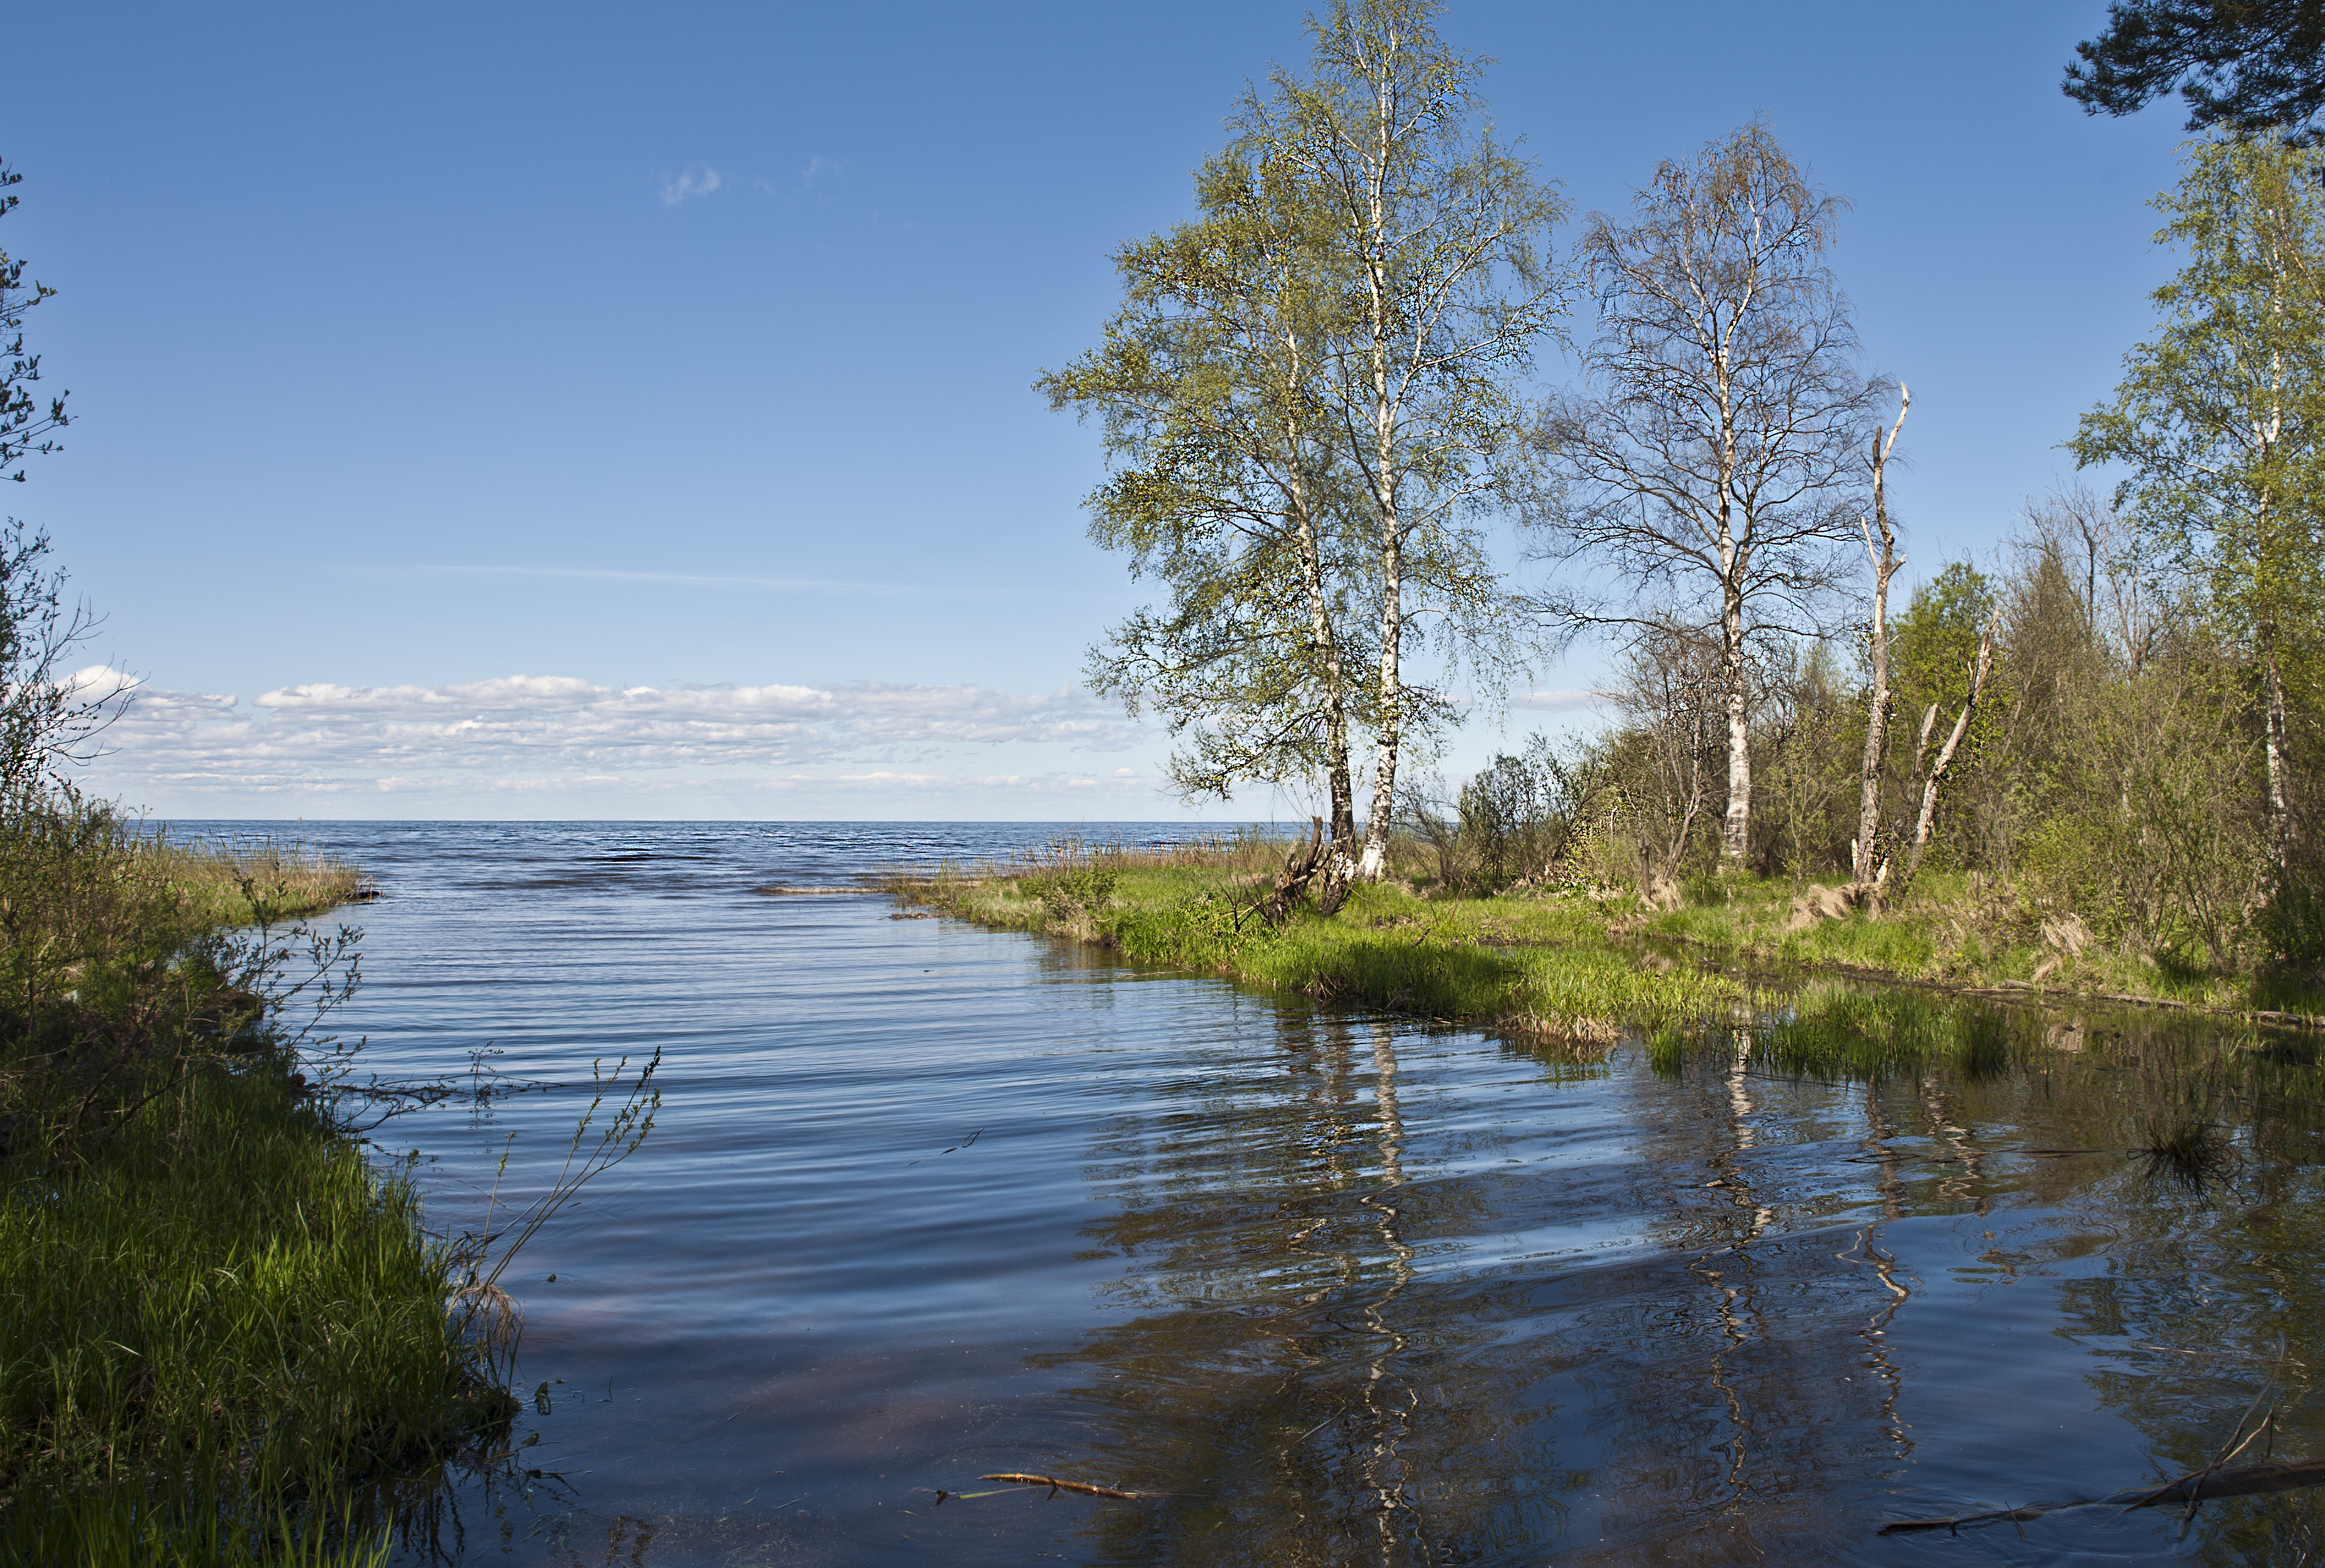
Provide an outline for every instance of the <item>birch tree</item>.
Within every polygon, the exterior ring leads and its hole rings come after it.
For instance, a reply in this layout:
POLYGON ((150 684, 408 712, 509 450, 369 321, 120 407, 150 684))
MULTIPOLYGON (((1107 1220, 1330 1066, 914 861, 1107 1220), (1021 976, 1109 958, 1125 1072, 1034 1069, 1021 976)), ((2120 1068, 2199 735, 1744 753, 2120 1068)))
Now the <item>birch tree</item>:
POLYGON ((1557 622, 1640 632, 1673 619, 1715 630, 1720 645, 1728 752, 1721 858, 1735 865, 1749 851, 1752 791, 1747 644, 1769 632, 1812 630, 1818 601, 1838 582, 1863 489, 1858 442, 1879 385, 1861 374, 1850 314, 1824 263, 1841 202, 1812 188, 1765 125, 1755 123, 1705 148, 1691 164, 1666 162, 1636 198, 1629 222, 1591 214, 1580 248, 1599 307, 1598 330, 1583 357, 1583 390, 1559 401, 1542 431, 1571 480, 1546 553, 1616 580, 1612 591, 1592 597, 1586 581, 1546 592, 1538 602, 1557 622))
POLYGON ((1450 713, 1443 693, 1414 680, 1406 655, 1418 636, 1487 679, 1506 666, 1518 621, 1475 518, 1510 498, 1529 462, 1520 389, 1535 340, 1556 324, 1564 307, 1545 242, 1564 205, 1485 124, 1477 86, 1484 61, 1455 55, 1436 32, 1437 0, 1338 0, 1311 23, 1315 43, 1309 74, 1274 73, 1269 94, 1246 104, 1246 133, 1300 171, 1329 227, 1317 264, 1340 287, 1345 309, 1322 388, 1370 518, 1376 663, 1369 705, 1376 747, 1366 830, 1357 874, 1371 880, 1382 874, 1403 752, 1416 728, 1450 713))
POLYGON ((1116 256, 1125 296, 1099 348, 1036 384, 1055 406, 1099 414, 1116 470, 1089 501, 1093 540, 1130 555, 1134 574, 1158 576, 1171 589, 1167 608, 1140 610, 1090 653, 1092 688, 1155 710, 1183 742, 1168 767, 1182 793, 1226 798, 1241 781, 1282 782, 1321 773, 1329 796, 1333 840, 1345 857, 1355 840, 1350 727, 1371 717, 1360 675, 1370 652, 1351 593, 1338 459, 1325 381, 1338 300, 1316 262, 1328 231, 1296 169, 1263 144, 1247 139, 1208 162, 1198 177, 1199 220, 1123 247, 1116 256))
POLYGON ((2086 413, 2070 447, 2080 465, 2119 462, 2131 471, 2117 490, 2116 505, 2148 538, 2204 580, 2224 632, 2244 641, 2259 677, 2267 820, 2280 866, 2294 829, 2285 663, 2296 646, 2313 643, 2320 596, 2320 505, 2325 505, 2325 192, 2316 177, 2315 155, 2278 138, 2191 146, 2181 186, 2154 202, 2168 220, 2155 240, 2186 247, 2187 264, 2153 295, 2163 319, 2159 333, 2130 352, 2115 400, 2086 413))

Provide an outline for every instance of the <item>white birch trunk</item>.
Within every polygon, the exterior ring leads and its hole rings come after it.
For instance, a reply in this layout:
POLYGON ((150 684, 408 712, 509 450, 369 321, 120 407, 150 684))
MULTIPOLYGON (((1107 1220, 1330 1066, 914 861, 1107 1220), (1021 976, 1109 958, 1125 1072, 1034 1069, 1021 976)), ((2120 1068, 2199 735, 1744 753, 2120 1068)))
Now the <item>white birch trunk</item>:
POLYGON ((2274 624, 2263 624, 2261 647, 2265 682, 2265 751, 2272 863, 2281 870, 2285 863, 2292 842, 2293 830, 2288 779, 2286 700, 2274 624))
MULTIPOLYGON (((1402 541, 1394 496, 1384 493, 1377 499, 1381 523, 1382 606, 1376 773, 1371 806, 1358 875, 1366 881, 1377 881, 1385 872, 1386 842, 1394 803, 1394 792, 1401 751, 1402 688, 1401 679, 1402 589, 1402 541)), ((1378 438, 1385 460, 1394 440, 1385 406, 1378 438)))
MULTIPOLYGON (((1331 840, 1336 859, 1345 862, 1342 874, 1353 868, 1354 819, 1343 659, 1332 626, 1323 578, 1320 545, 1308 489, 1295 459, 1291 478, 1303 581, 1310 616, 1311 642, 1323 664, 1327 684, 1327 783, 1329 798, 1331 840)), ((1296 425, 1287 431, 1294 453, 1300 447, 1296 425)))
POLYGON ((1376 85, 1376 140, 1367 184, 1370 264, 1367 268, 1373 442, 1373 486, 1380 537, 1382 604, 1376 771, 1370 812, 1357 875, 1367 882, 1383 877, 1402 744, 1402 534, 1398 506, 1397 400, 1391 385, 1390 351, 1391 312, 1384 274, 1389 215, 1386 185, 1392 161, 1392 137, 1396 107, 1391 76, 1384 67, 1376 85))
MULTIPOLYGON (((1922 798, 1904 874, 1906 884, 1917 874, 1933 830, 1942 783, 1981 701, 1999 631, 2001 612, 1997 606, 1982 636, 1966 703, 1931 767, 1922 791, 1922 798)), ((1888 868, 1885 861, 1881 875, 1885 880, 1888 868)))
POLYGON ((1740 864, 1748 853, 1752 786, 1742 597, 1732 582, 1726 592, 1722 620, 1723 679, 1728 724, 1728 802, 1722 823, 1722 859, 1731 864, 1740 864))

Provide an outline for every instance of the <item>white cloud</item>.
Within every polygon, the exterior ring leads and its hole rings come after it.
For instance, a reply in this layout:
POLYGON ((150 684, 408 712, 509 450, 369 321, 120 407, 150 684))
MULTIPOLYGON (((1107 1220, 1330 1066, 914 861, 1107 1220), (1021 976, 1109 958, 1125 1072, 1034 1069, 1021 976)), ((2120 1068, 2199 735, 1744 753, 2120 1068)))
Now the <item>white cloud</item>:
MULTIPOLYGON (((613 688, 570 677, 518 675, 431 686, 349 687, 320 682, 267 691, 245 705, 232 696, 141 688, 105 738, 110 750, 91 781, 106 793, 160 791, 173 795, 588 790, 602 784, 629 789, 664 775, 746 770, 770 786, 781 782, 773 771, 807 766, 954 758, 960 747, 1037 747, 1078 753, 1119 751, 1145 738, 1116 705, 1070 687, 1034 695, 980 687, 873 682, 820 687, 774 684, 613 688)), ((796 782, 902 787, 987 785, 998 777, 943 768, 922 774, 884 771, 796 782)), ((76 677, 90 686, 124 678, 98 666, 76 677)), ((1032 784, 1035 775, 1005 775, 1032 784)))
POLYGON ((690 199, 705 197, 718 190, 723 183, 720 172, 706 164, 699 169, 690 169, 678 175, 665 177, 661 186, 661 196, 664 206, 676 206, 690 199))
POLYGON ((1599 690, 1579 690, 1531 691, 1513 696, 1509 700, 1512 708, 1542 711, 1564 711, 1592 708, 1608 700, 1610 694, 1599 690))

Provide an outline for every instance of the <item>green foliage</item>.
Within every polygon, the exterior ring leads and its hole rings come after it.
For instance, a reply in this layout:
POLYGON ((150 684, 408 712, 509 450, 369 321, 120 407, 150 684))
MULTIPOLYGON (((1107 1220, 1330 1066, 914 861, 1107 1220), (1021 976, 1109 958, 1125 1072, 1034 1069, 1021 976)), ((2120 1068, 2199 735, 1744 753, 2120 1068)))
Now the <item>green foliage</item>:
MULTIPOLYGON (((1908 729, 1916 731, 1930 704, 1938 707, 1941 723, 1950 719, 1967 698, 1980 633, 1993 610, 1997 589, 1990 578, 1966 560, 1947 563, 1936 575, 1916 588, 1904 613, 1894 620, 1891 632, 1892 677, 1899 712, 1908 729)), ((1965 749, 1975 756, 1977 730, 1965 740, 1965 749)))
POLYGON ((52 1145, 68 1156, 96 1148, 136 1120, 173 1113, 179 1093, 203 1075, 236 1067, 262 1039, 315 1046, 311 1066, 328 1079, 336 1060, 308 1027, 358 982, 357 932, 283 923, 283 904, 298 899, 286 878, 263 885, 264 865, 186 853, 139 838, 112 812, 67 798, 0 815, 0 1111, 22 1137, 52 1145), (238 932, 214 929, 220 910, 248 911, 259 923, 238 932), (235 877, 230 904, 219 885, 222 872, 235 877))
POLYGON ((1171 594, 1165 608, 1139 610, 1090 654, 1092 688, 1155 710, 1183 745, 1171 764, 1172 780, 1189 795, 1225 796, 1245 779, 1274 782, 1330 770, 1346 798, 1348 727, 1367 711, 1364 674, 1374 655, 1354 588, 1363 571, 1362 550, 1348 533, 1348 478, 1332 448, 1322 381, 1341 302, 1318 257, 1327 250, 1328 219, 1292 162, 1247 137, 1208 162, 1197 176, 1198 220, 1122 247, 1116 258, 1125 296, 1098 348, 1036 384, 1055 407, 1100 414, 1115 473, 1088 500, 1093 542, 1128 556, 1134 575, 1160 579, 1171 594))
POLYGON ((1476 61, 1457 56, 1437 34, 1435 0, 1339 0, 1311 22, 1315 49, 1307 75, 1279 71, 1237 109, 1234 141, 1197 175, 1198 219, 1118 252, 1125 296, 1098 348, 1037 384, 1054 406, 1102 416, 1115 473, 1089 500, 1092 538, 1167 587, 1167 599, 1112 628, 1088 658, 1090 685, 1159 713, 1181 744, 1169 770, 1183 794, 1227 797, 1238 783, 1323 775, 1336 844, 1354 835, 1351 730, 1369 727, 1381 743, 1375 815, 1385 830, 1403 745, 1459 718, 1459 705, 1405 663, 1409 642, 1491 682, 1508 667, 1519 623, 1473 515, 1523 489, 1531 461, 1517 379, 1561 307, 1542 241, 1563 205, 1483 124, 1476 61))
POLYGON ((1519 884, 1555 883, 1572 877, 1572 859, 1592 813, 1607 793, 1608 777, 1604 757, 1592 747, 1575 747, 1563 758, 1546 734, 1535 733, 1521 755, 1500 754, 1458 793, 1458 818, 1448 819, 1418 786, 1405 792, 1405 826, 1430 841, 1436 853, 1435 890, 1489 895, 1519 884))
MULTIPOLYGON (((22 326, 26 312, 54 294, 55 291, 35 281, 27 287, 24 282, 25 264, 0 248, 0 471, 19 462, 26 454, 45 454, 57 449, 52 433, 70 423, 65 410, 66 394, 49 398, 44 409, 32 389, 40 379, 40 355, 25 353, 22 326)), ((20 199, 8 189, 21 182, 23 176, 0 162, 0 217, 14 209, 20 199)), ((19 466, 14 472, 0 476, 22 483, 26 472, 19 466)))
POLYGON ((2275 131, 2312 138, 2315 118, 2325 107, 2325 11, 2310 0, 2110 0, 2107 26, 2097 39, 2078 43, 2079 62, 2069 64, 2062 90, 2092 114, 2127 115, 2176 89, 2190 109, 2189 131, 2221 126, 2244 138, 2275 131))
POLYGON ((2276 139, 2191 147, 2181 186, 2155 199, 2168 220, 2155 241, 2185 248, 2183 269, 2153 293, 2161 319, 2159 334, 2127 355, 2125 377, 2113 402, 2086 413, 2070 447, 2080 463, 2119 462, 2132 470, 2117 498, 2159 552, 2188 564, 2206 578, 2215 608, 2256 633, 2316 606, 2321 570, 2317 509, 2325 497, 2325 205, 2310 153, 2276 139))

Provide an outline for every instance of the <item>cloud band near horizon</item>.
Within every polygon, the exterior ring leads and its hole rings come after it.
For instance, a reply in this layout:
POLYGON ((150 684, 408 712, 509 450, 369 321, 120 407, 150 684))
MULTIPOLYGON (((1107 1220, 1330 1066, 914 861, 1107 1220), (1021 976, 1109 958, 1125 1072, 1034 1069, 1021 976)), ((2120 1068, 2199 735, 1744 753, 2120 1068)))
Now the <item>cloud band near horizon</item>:
MULTIPOLYGON (((321 682, 273 689, 245 704, 236 696, 137 688, 103 739, 107 753, 89 772, 97 787, 161 789, 180 797, 551 785, 617 775, 749 771, 770 776, 801 767, 886 764, 856 777, 922 780, 946 775, 949 769, 894 766, 938 761, 963 749, 1033 747, 1069 754, 1122 752, 1148 735, 1113 704, 1070 687, 1033 695, 987 688, 868 682, 819 687, 776 684, 614 688, 571 677, 521 675, 430 686, 348 687, 321 682)), ((84 691, 107 691, 125 682, 119 673, 99 665, 75 677, 84 691)))

